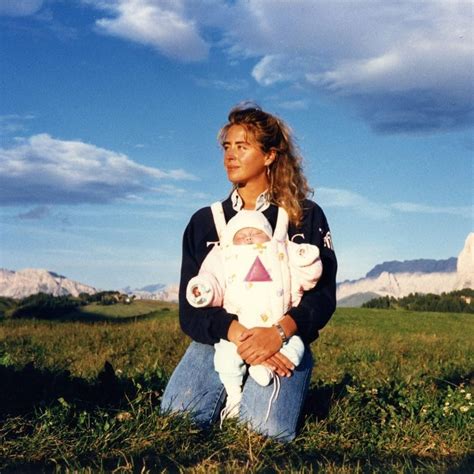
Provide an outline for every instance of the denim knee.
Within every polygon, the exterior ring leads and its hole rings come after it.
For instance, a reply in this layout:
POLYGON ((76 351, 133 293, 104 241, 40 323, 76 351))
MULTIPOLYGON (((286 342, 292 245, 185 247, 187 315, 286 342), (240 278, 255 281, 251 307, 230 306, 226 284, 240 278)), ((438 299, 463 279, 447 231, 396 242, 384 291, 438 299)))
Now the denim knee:
POLYGON ((225 398, 225 390, 213 366, 214 346, 192 342, 170 378, 162 398, 161 407, 161 412, 165 414, 181 412, 186 412, 200 425, 204 427, 214 422, 218 417, 220 410, 225 398))

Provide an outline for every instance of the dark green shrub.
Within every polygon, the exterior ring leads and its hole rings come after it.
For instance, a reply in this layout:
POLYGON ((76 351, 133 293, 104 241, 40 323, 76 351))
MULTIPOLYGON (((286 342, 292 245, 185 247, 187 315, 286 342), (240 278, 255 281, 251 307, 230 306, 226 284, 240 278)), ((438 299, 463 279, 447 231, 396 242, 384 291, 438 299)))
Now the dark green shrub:
POLYGON ((18 301, 12 298, 4 297, 0 297, 0 317, 4 317, 8 316, 11 311, 15 308, 18 303, 18 301))
POLYGON ((394 309, 401 308, 412 311, 448 312, 465 313, 474 313, 474 290, 470 289, 464 289, 448 293, 443 293, 440 295, 428 293, 429 294, 411 293, 405 297, 397 299, 387 296, 372 299, 361 306, 365 308, 390 309, 394 309))
POLYGON ((80 299, 69 296, 61 296, 57 297, 43 293, 37 293, 39 294, 32 295, 21 300, 17 308, 12 311, 11 316, 13 318, 28 318, 51 319, 55 319, 68 313, 84 303, 80 299))

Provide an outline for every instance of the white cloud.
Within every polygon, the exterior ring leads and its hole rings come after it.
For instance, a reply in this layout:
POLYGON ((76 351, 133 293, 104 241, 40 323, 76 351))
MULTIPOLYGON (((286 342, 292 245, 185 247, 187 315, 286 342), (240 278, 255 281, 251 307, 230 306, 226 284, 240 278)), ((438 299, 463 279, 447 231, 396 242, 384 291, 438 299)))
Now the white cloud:
POLYGON ((471 206, 438 206, 406 202, 399 202, 387 204, 383 204, 375 202, 359 194, 346 189, 330 188, 321 187, 316 190, 316 197, 318 202, 325 207, 336 207, 349 209, 355 213, 359 214, 372 219, 386 219, 395 213, 438 214, 444 214, 456 216, 469 219, 473 219, 474 215, 474 208, 471 206))
POLYGON ((186 194, 186 190, 183 188, 181 188, 171 184, 162 184, 162 185, 152 188, 152 192, 153 191, 160 194, 171 196, 182 196, 186 194))
POLYGON ((5 115, 0 115, 0 135, 9 135, 14 134, 19 132, 23 132, 27 129, 26 122, 37 118, 33 114, 9 114, 5 115))
POLYGON ((287 110, 303 110, 308 109, 308 101, 306 100, 286 100, 288 101, 282 101, 277 103, 278 107, 287 110))
POLYGON ((203 87, 209 87, 221 90, 230 91, 239 91, 244 89, 248 87, 247 81, 240 79, 223 80, 223 79, 196 78, 195 81, 198 86, 203 87))
POLYGON ((141 200, 140 204, 148 206, 163 206, 161 205, 174 206, 178 203, 180 207, 187 207, 185 203, 191 203, 191 208, 196 208, 197 203, 204 200, 203 205, 207 203, 212 197, 207 193, 198 191, 198 192, 187 189, 170 184, 162 184, 151 189, 154 192, 162 196, 168 196, 173 199, 161 199, 160 201, 152 200, 141 200), (176 199, 177 197, 181 199, 178 202, 176 199))
POLYGON ((321 203, 324 207, 333 207, 348 208, 359 214, 375 219, 383 219, 388 218, 391 214, 389 207, 385 205, 376 203, 361 195, 348 190, 333 188, 329 188, 321 187, 316 190, 316 195, 317 201, 321 203))
MULTIPOLYGON (((212 49, 226 52, 231 63, 236 64, 243 58, 254 63, 251 75, 262 87, 285 88, 290 84, 309 95, 331 95, 351 105, 376 131, 386 133, 452 130, 474 124, 473 82, 474 78, 473 56, 474 50, 472 1, 454 0, 401 0, 394 2, 383 0, 361 0, 356 2, 300 0, 138 0, 80 0, 98 12, 96 28, 99 32, 152 47, 165 56, 186 62, 205 60, 212 49)), ((31 14, 41 8, 42 0, 2 0, 0 12, 18 15, 31 14)), ((201 81, 201 85, 232 91, 243 89, 248 85, 239 78, 233 81, 214 78, 201 81)))
POLYGON ((40 10, 43 4, 43 0, 0 0, 0 15, 13 16, 28 16, 33 14, 40 10))
POLYGON ((136 193, 148 191, 156 180, 169 179, 176 180, 196 178, 182 170, 163 171, 159 169, 138 164, 123 154, 112 151, 79 141, 68 141, 56 139, 47 134, 38 134, 10 148, 0 148, 0 205, 25 204, 66 204, 89 203, 106 203, 136 193))
MULTIPOLYGON (((233 63, 243 58, 255 62, 251 75, 263 87, 281 88, 291 84, 310 95, 319 94, 335 96, 351 105, 376 131, 386 133, 453 130, 474 123, 473 83, 474 79, 473 59, 474 51, 472 2, 459 0, 435 0, 429 1, 401 0, 396 3, 384 0, 362 0, 357 2, 300 0, 237 0, 233 2, 217 0, 81 0, 108 15, 96 21, 98 31, 154 47, 166 56, 185 61, 205 60, 211 47, 225 51, 233 63)), ((217 79, 206 84, 228 90, 238 90, 241 84, 217 79)))
POLYGON ((140 0, 112 0, 95 2, 87 0, 88 3, 109 13, 110 17, 98 19, 96 23, 98 30, 105 34, 119 37, 153 47, 166 56, 185 61, 194 61, 201 60, 207 57, 209 50, 209 45, 201 36, 196 21, 187 16, 183 2, 178 0, 172 1, 140 0))
POLYGON ((279 1, 276 9, 274 2, 266 0, 237 2, 235 19, 226 33, 232 55, 259 58, 251 74, 261 86, 273 86, 287 82, 314 87, 317 93, 334 94, 354 105, 375 130, 386 132, 453 129, 473 122, 474 41, 472 31, 473 11, 471 2, 447 1, 416 2, 412 1, 391 2, 381 1, 350 2, 279 1))
POLYGON ((301 73, 295 66, 295 60, 291 61, 291 66, 288 65, 289 58, 283 54, 272 54, 270 55, 265 55, 252 70, 252 76, 260 85, 269 86, 278 83, 291 81, 298 78, 301 73))
POLYGON ((458 216, 470 219, 474 219, 474 208, 471 206, 433 206, 421 204, 405 202, 400 202, 394 203, 391 206, 394 210, 405 213, 439 214, 446 214, 451 215, 458 216))

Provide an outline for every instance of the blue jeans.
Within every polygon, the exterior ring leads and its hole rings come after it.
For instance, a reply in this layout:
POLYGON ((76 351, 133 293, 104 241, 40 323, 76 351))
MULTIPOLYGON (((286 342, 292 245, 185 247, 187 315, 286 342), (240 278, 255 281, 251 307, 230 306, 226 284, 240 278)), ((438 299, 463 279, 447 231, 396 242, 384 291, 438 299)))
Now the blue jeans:
MULTIPOLYGON (((218 419, 226 396, 224 388, 214 367, 214 347, 210 345, 192 342, 170 378, 162 399, 161 409, 163 413, 176 412, 188 412, 198 424, 204 427, 208 427, 218 419)), ((249 376, 244 383, 239 419, 248 423, 253 430, 283 442, 287 442, 295 439, 298 420, 309 386, 313 364, 313 358, 310 350, 306 348, 301 362, 290 378, 282 377, 280 391, 278 397, 272 406, 268 419, 265 421, 268 405, 273 392, 273 383, 265 387, 259 385, 249 376)))

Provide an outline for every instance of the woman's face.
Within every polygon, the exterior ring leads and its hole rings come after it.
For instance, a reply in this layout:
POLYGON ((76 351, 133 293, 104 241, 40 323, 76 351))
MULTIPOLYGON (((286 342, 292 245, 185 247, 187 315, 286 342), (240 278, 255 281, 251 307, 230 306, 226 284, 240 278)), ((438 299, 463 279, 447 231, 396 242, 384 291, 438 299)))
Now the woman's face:
POLYGON ((224 164, 229 180, 234 184, 247 185, 245 184, 253 183, 261 185, 263 191, 268 185, 268 181, 266 173, 266 166, 272 162, 271 156, 262 152, 257 143, 252 139, 252 135, 247 132, 245 128, 239 125, 234 125, 229 128, 223 143, 224 155, 224 164))

